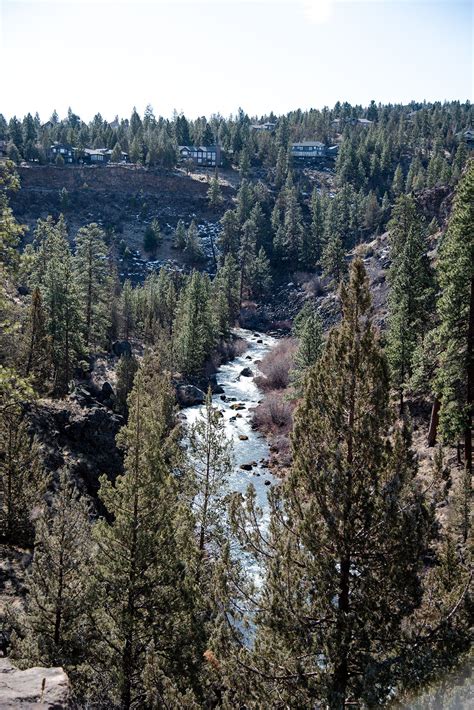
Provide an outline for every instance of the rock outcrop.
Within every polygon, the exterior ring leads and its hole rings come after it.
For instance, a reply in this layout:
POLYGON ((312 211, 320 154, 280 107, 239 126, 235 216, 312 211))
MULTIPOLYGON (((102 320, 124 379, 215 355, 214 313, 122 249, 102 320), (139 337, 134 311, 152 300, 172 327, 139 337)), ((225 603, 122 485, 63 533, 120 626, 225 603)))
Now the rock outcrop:
POLYGON ((205 393, 196 386, 188 384, 184 384, 177 387, 176 392, 178 401, 181 407, 188 407, 201 404, 205 401, 205 393))
POLYGON ((116 436, 124 422, 123 418, 93 398, 89 391, 84 388, 77 391, 68 399, 61 401, 42 400, 31 406, 27 414, 31 431, 37 438, 40 444, 44 467, 49 471, 54 473, 63 466, 67 466, 76 482, 82 482, 89 494, 96 495, 98 488, 98 477, 104 473, 112 480, 123 471, 123 462, 121 453, 116 445, 116 436))
POLYGON ((68 677, 61 667, 49 668, 35 667, 20 671, 8 658, 0 658, 0 709, 5 710, 11 708, 35 708, 35 710, 62 710, 69 707, 70 690, 68 677))

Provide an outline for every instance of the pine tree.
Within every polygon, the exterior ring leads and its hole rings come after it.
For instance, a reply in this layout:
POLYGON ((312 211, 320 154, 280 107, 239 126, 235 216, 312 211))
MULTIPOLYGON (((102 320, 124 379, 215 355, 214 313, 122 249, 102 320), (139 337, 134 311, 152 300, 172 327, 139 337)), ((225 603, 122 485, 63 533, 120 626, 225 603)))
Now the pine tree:
POLYGON ((85 638, 86 614, 88 603, 88 580, 92 553, 88 506, 71 482, 69 472, 63 471, 60 477, 59 489, 53 497, 50 507, 45 507, 41 516, 37 522, 33 560, 27 580, 26 610, 20 625, 21 640, 14 645, 14 655, 26 665, 64 666, 73 669, 79 665, 87 653, 87 643, 85 638))
POLYGON ((184 222, 181 218, 177 224, 174 234, 173 239, 173 247, 182 251, 186 245, 186 230, 184 222))
POLYGON ((405 429, 396 431, 390 444, 390 424, 388 367, 371 320, 368 280, 359 258, 352 263, 349 285, 341 287, 343 321, 330 332, 324 352, 317 365, 309 371, 304 396, 296 414, 292 439, 293 457, 292 471, 281 489, 273 491, 268 545, 248 526, 255 513, 251 498, 247 503, 248 515, 234 503, 233 520, 247 549, 260 551, 266 574, 260 601, 254 652, 239 656, 252 678, 267 706, 312 707, 318 702, 337 710, 357 701, 371 707, 382 705, 394 683, 388 670, 396 660, 404 621, 418 604, 420 598, 419 561, 425 542, 424 512, 413 485, 416 470, 405 429))
POLYGON ((205 362, 211 353, 216 341, 216 331, 210 296, 211 292, 209 278, 194 271, 180 294, 173 329, 173 348, 176 359, 176 364, 182 373, 188 375, 201 373, 205 362))
POLYGON ((249 288, 250 284, 250 268, 256 257, 256 239, 257 233, 255 224, 250 218, 242 225, 242 233, 239 252, 239 262, 241 279, 240 290, 240 300, 242 301, 244 290, 249 288))
POLYGON ((6 293, 7 286, 15 278, 19 261, 17 247, 24 230, 16 220, 11 209, 7 193, 16 191, 19 187, 19 180, 11 161, 0 162, 0 327, 7 336, 13 331, 15 318, 12 313, 6 293))
POLYGON ((344 250, 341 238, 337 233, 332 233, 327 238, 322 254, 321 263, 324 275, 333 279, 336 284, 340 282, 347 269, 344 250))
POLYGON ((217 557, 224 538, 223 520, 225 513, 225 505, 226 483, 232 469, 232 442, 226 438, 224 422, 219 411, 212 403, 212 394, 210 386, 206 396, 205 405, 190 431, 190 443, 189 454, 190 464, 193 469, 196 491, 194 499, 195 514, 199 537, 199 548, 202 561, 206 552, 213 557, 217 557))
POLYGON ((221 230, 217 242, 219 248, 223 259, 229 254, 237 258, 239 250, 240 239, 239 224, 236 211, 232 210, 227 210, 221 220, 221 230))
POLYGON ((210 206, 215 209, 221 204, 223 200, 222 191, 220 187, 219 180, 216 173, 211 180, 207 195, 209 202, 210 206))
POLYGON ((135 324, 134 291, 131 282, 127 279, 123 285, 120 300, 120 306, 122 325, 122 331, 123 337, 128 341, 133 332, 135 324))
POLYGON ((389 274, 390 289, 389 302, 388 356, 392 374, 393 384, 399 397, 401 414, 403 410, 404 393, 414 370, 416 348, 423 339, 428 330, 431 313, 433 309, 434 287, 433 276, 427 253, 428 249, 425 226, 417 212, 412 197, 402 195, 394 206, 392 219, 389 225, 392 263, 389 274))
POLYGON ((237 200, 236 215, 239 226, 242 227, 246 220, 249 219, 252 208, 254 205, 254 199, 252 185, 247 179, 243 179, 240 186, 237 196, 237 200))
POLYGON ((226 338, 230 337, 230 328, 236 323, 240 308, 240 276, 237 263, 232 254, 228 254, 225 259, 224 263, 218 270, 213 283, 213 300, 216 310, 216 319, 218 331, 220 336, 226 338))
POLYGON ((437 272, 441 293, 437 305, 439 323, 437 338, 441 353, 434 388, 440 403, 440 429, 445 442, 454 443, 464 436, 464 454, 466 467, 472 474, 472 416, 474 381, 473 364, 474 304, 473 254, 474 236, 474 163, 471 161, 457 189, 448 229, 440 248, 437 272))
POLYGON ((115 394, 116 398, 115 405, 119 413, 125 417, 128 417, 128 410, 127 399, 133 387, 134 378, 138 368, 138 363, 136 358, 132 355, 122 355, 119 360, 117 367, 116 375, 117 379, 116 384, 116 390, 115 394))
POLYGON ((120 433, 118 442, 125 450, 125 473, 117 477, 115 484, 101 476, 100 497, 108 512, 110 522, 100 519, 93 529, 98 551, 94 572, 96 603, 91 612, 96 627, 100 632, 95 654, 95 667, 110 694, 109 702, 118 702, 123 710, 142 705, 144 700, 143 673, 148 653, 153 649, 158 655, 161 671, 179 682, 190 679, 199 654, 199 644, 191 639, 193 624, 195 553, 190 516, 180 506, 175 472, 180 460, 174 405, 174 391, 168 376, 161 373, 159 364, 150 357, 144 361, 137 374, 129 403, 130 411, 128 424, 120 433))
POLYGON ((41 283, 41 287, 47 319, 47 331, 51 346, 51 355, 53 367, 53 381, 55 394, 62 395, 66 393, 76 365, 84 349, 82 334, 84 330, 83 311, 77 277, 77 272, 74 268, 72 255, 66 237, 65 225, 60 219, 56 225, 49 224, 45 252, 42 247, 37 254, 39 264, 46 256, 46 263, 41 283))
POLYGON ((122 161, 122 151, 121 146, 119 142, 116 142, 112 151, 111 158, 111 162, 116 163, 118 163, 122 161))
POLYGON ((261 298, 270 294, 273 282, 270 264, 270 262, 263 247, 260 247, 259 251, 248 267, 248 279, 251 292, 255 298, 261 298))
POLYGON ((292 186, 285 188, 285 208, 283 226, 284 240, 283 249, 280 247, 279 255, 282 260, 287 262, 294 263, 300 258, 305 258, 303 246, 304 242, 304 231, 302 219, 301 209, 299 205, 296 188, 292 186))
POLYGON ((193 219, 187 231, 185 252, 191 264, 195 265, 205 259, 205 255, 200 240, 197 227, 195 222, 193 219))
POLYGON ((399 163, 395 171, 393 180, 392 185, 392 191, 396 198, 397 197, 404 193, 405 187, 405 182, 403 172, 400 164, 399 163))
POLYGON ((46 489, 47 478, 41 469, 38 444, 29 433, 28 423, 25 417, 25 404, 33 398, 33 394, 28 383, 17 375, 14 370, 0 366, 0 536, 9 543, 18 544, 30 544, 33 537, 33 520, 46 489))
POLYGON ((36 286, 31 297, 31 303, 25 328, 24 339, 24 373, 26 377, 30 377, 32 381, 37 389, 45 389, 45 384, 49 381, 51 366, 51 356, 48 338, 46 328, 46 317, 43 306, 41 290, 36 286))
POLYGON ((293 333, 298 339, 298 349, 295 356, 294 365, 292 373, 292 379, 298 395, 301 395, 304 382, 307 373, 312 366, 318 361, 321 356, 323 348, 323 327, 321 319, 318 313, 311 304, 306 304, 295 320, 293 328, 293 333))
POLYGON ((311 239, 310 252, 308 256, 308 265, 314 268, 319 264, 322 254, 324 242, 324 209, 322 199, 315 188, 312 195, 311 204, 311 239))
POLYGON ((92 349, 102 347, 106 344, 108 330, 110 326, 110 305, 109 301, 110 289, 108 251, 105 241, 105 232, 95 223, 90 223, 79 230, 76 236, 76 250, 74 263, 81 305, 85 313, 84 326, 84 338, 85 346, 92 349))
POLYGON ((153 256, 156 256, 156 252, 158 248, 162 242, 162 237, 158 220, 154 219, 147 227, 145 231, 143 242, 143 247, 145 251, 153 256))

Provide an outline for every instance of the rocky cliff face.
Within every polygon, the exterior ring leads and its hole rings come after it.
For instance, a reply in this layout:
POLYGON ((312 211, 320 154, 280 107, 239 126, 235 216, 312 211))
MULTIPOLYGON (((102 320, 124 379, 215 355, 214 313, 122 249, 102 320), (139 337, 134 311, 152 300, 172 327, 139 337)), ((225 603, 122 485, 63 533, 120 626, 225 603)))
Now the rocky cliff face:
POLYGON ((78 486, 94 497, 99 489, 98 478, 102 473, 113 479, 123 471, 122 456, 115 443, 115 438, 123 422, 123 418, 95 399, 85 390, 63 401, 41 400, 32 406, 27 413, 32 432, 40 442, 45 469, 54 473, 66 465, 78 486))
POLYGON ((20 670, 5 658, 0 658, 0 709, 5 710, 12 708, 35 708, 35 710, 62 710, 69 707, 69 680, 62 668, 47 668, 37 667, 24 670, 20 670))

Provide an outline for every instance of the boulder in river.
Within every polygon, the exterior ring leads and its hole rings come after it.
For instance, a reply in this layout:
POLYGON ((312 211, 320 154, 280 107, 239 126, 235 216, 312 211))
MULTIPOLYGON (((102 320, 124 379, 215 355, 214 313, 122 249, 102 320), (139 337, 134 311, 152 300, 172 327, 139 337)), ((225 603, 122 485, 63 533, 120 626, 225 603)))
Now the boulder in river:
POLYGON ((177 397, 179 404, 183 407, 187 407, 205 403, 205 394, 202 390, 197 387, 193 385, 187 384, 177 386, 177 397))
POLYGON ((246 377, 251 377, 253 376, 253 372, 252 371, 249 367, 246 367, 241 370, 240 375, 246 377))
POLYGON ((248 436, 244 434, 240 434, 239 437, 239 438, 241 441, 245 441, 248 440, 249 437, 248 436))
POLYGON ((61 667, 54 667, 50 668, 38 667, 20 670, 10 662, 9 658, 0 658, 0 708, 36 707, 44 709, 50 709, 61 710, 69 707, 70 690, 68 677, 61 667))
POLYGON ((252 464, 250 463, 245 463, 240 465, 240 469, 247 471, 251 471, 252 469, 252 464))
POLYGON ((267 486, 271 485, 271 481, 267 479, 267 480, 264 481, 264 484, 267 486))
POLYGON ((245 405, 242 403, 235 403, 230 406, 230 408, 233 410, 237 411, 245 409, 245 405))
POLYGON ((220 398, 223 402, 227 401, 227 398, 225 394, 222 394, 220 398))

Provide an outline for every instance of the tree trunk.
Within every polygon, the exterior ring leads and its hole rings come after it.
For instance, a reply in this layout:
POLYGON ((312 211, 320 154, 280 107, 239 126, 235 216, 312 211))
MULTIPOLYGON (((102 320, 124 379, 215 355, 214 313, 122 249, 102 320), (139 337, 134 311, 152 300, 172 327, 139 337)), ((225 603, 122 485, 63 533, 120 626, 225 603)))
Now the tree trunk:
POLYGON ((63 553, 63 549, 62 548, 60 553, 59 568, 58 591, 56 599, 55 612, 54 640, 55 646, 59 646, 61 638, 62 611, 63 601, 64 572, 63 553))
POLYGON ((341 710, 346 707, 346 702, 348 678, 348 655, 349 649, 347 641, 347 617, 349 610, 350 561, 350 557, 347 556, 340 560, 340 587, 338 601, 337 636, 338 646, 338 651, 333 674, 332 693, 332 698, 331 707, 335 710, 341 710))
POLYGON ((428 446, 431 447, 435 446, 437 438, 437 432, 439 420, 440 402, 436 397, 432 405, 428 434, 427 441, 428 446))

